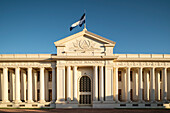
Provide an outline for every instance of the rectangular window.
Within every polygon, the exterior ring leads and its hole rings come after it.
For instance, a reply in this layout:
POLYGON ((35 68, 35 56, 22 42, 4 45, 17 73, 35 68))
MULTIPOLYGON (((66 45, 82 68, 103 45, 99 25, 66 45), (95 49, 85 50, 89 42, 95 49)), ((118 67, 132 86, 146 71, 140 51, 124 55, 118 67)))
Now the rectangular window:
POLYGON ((133 100, 133 92, 132 94, 133 90, 131 88, 130 93, 130 99, 133 100))
POLYGON ((8 82, 10 82, 10 72, 8 70, 8 82))
POLYGON ((130 81, 133 81, 133 73, 134 72, 130 71, 130 81))
POLYGON ((142 80, 144 83, 144 71, 142 71, 142 80))
POLYGON ((162 100, 162 90, 160 88, 160 100, 162 100))
POLYGON ((39 83, 40 79, 40 71, 38 71, 37 74, 37 80, 39 83))
POLYGON ((52 99, 52 91, 53 90, 49 89, 49 101, 53 100, 52 99))
POLYGON ((118 89, 118 98, 120 102, 122 100, 122 96, 121 89, 118 89))
POLYGON ((121 71, 118 71, 118 81, 121 81, 121 71))
POLYGON ((162 71, 160 71, 160 83, 162 80, 162 71))
POLYGON ((52 71, 49 71, 48 74, 48 81, 52 81, 52 71))
POLYGON ((40 90, 38 88, 37 93, 37 101, 41 100, 40 99, 40 90))

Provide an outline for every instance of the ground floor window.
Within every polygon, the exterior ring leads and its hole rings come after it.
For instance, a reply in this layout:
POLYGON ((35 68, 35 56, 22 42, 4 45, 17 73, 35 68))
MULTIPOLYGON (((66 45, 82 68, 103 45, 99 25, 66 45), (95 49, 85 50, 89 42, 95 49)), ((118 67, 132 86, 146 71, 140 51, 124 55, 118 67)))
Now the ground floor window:
POLYGON ((53 100, 52 99, 52 91, 53 90, 49 89, 49 101, 53 100))
POLYGON ((41 100, 40 99, 40 90, 38 88, 37 93, 37 101, 41 100))
POLYGON ((119 101, 122 101, 122 96, 121 89, 119 89, 118 92, 118 97, 119 101))

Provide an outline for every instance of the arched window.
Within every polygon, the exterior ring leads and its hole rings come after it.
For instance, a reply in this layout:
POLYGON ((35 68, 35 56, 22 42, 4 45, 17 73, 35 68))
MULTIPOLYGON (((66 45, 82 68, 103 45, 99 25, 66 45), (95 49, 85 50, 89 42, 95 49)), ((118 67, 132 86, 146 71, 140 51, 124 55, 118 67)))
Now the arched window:
POLYGON ((80 84, 79 87, 80 85, 79 90, 81 92, 91 92, 91 81, 89 77, 88 76, 85 76, 81 77, 80 82, 80 84))

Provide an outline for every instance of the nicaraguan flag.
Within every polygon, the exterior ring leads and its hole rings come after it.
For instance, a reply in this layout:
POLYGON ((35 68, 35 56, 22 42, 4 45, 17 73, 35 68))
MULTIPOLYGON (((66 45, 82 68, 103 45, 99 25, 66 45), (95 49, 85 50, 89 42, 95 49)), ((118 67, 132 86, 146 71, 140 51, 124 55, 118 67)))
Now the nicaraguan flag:
POLYGON ((81 26, 85 23, 85 13, 84 13, 80 20, 71 25, 70 30, 70 31, 74 28, 78 26, 82 27, 81 26))

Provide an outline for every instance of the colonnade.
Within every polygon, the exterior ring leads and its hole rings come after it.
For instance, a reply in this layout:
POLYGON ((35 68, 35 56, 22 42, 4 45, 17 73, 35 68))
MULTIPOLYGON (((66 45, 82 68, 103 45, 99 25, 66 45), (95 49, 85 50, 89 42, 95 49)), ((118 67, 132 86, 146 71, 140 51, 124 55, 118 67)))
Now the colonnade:
MULTIPOLYGON (((131 102, 135 101, 142 102, 146 101, 147 102, 163 101, 167 101, 167 68, 157 68, 153 67, 149 68, 141 67, 133 68, 135 67, 117 67, 97 66, 93 66, 93 71, 92 82, 93 88, 92 93, 92 97, 93 102, 100 101, 107 101, 120 102, 119 97, 119 88, 123 92, 121 96, 127 102, 131 102), (118 73, 121 69, 125 70, 122 76, 121 86, 119 86, 118 73), (131 80, 131 70, 133 73, 133 87, 131 80), (133 99, 131 98, 132 92, 133 94, 133 99), (133 88, 133 93, 131 90, 133 88)), ((77 66, 72 66, 73 70, 73 79, 71 79, 71 66, 61 66, 57 68, 57 74, 56 71, 56 67, 51 67, 52 71, 52 102, 61 101, 71 101, 72 95, 71 93, 73 93, 73 101, 78 101, 78 78, 77 74, 78 68, 77 66), (72 82, 73 84, 73 92, 72 90, 72 82), (67 73, 64 72, 67 71, 67 73)), ((15 81, 12 85, 14 88, 10 89, 10 92, 13 92, 14 94, 12 98, 14 98, 13 103, 20 103, 21 99, 26 100, 27 103, 33 103, 33 89, 35 94, 37 90, 33 88, 33 80, 32 76, 36 80, 37 73, 35 71, 33 74, 34 68, 32 67, 24 68, 16 67, 14 73, 10 72, 9 74, 16 74, 14 79, 12 75, 10 80, 15 81), (27 80, 27 84, 28 88, 27 89, 28 95, 26 98, 26 84, 23 83, 27 80), (23 84, 21 91, 21 84, 23 84), (21 82, 20 77, 22 77, 21 82), (34 74, 34 76, 31 75, 34 74)), ((2 103, 9 102, 8 91, 8 72, 9 68, 4 66, 2 71, 3 77, 1 75, 2 82, 1 87, 3 88, 2 95, 2 103)), ((39 103, 45 103, 45 88, 44 84, 45 82, 44 73, 45 67, 38 68, 40 71, 40 99, 39 103)), ((37 85, 36 81, 35 83, 34 85, 37 85)))
MULTIPOLYGON (((25 68, 19 67, 13 68, 3 67, 1 73, 1 95, 2 103, 10 103, 9 98, 12 98, 13 102, 17 104, 22 102, 21 101, 21 100, 26 102, 28 103, 32 103, 35 101, 37 101, 37 71, 35 70, 40 70, 40 96, 39 103, 44 103, 45 101, 45 75, 45 67, 35 68, 35 69, 32 67, 25 68), (8 83, 8 79, 12 82, 10 84, 8 83), (8 78, 9 76, 11 78, 8 78), (9 94, 10 91, 10 95, 7 94, 9 94), (33 86, 34 84, 34 88, 33 86), (8 91, 9 88, 9 92, 8 91), (34 95, 33 94, 34 91, 34 95), (33 98, 34 97, 34 100, 33 98)), ((52 100, 56 100, 55 92, 56 92, 55 72, 55 67, 52 67, 52 96, 53 94, 52 100)))

